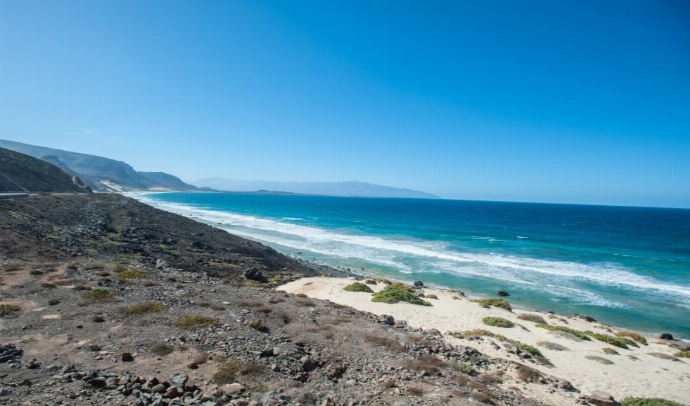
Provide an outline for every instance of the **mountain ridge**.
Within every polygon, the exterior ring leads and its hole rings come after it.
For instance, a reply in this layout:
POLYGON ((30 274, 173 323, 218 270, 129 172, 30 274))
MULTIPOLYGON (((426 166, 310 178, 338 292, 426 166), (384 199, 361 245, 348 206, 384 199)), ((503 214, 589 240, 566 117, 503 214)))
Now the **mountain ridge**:
POLYGON ((125 162, 99 156, 27 144, 5 140, 0 140, 0 147, 34 157, 55 165, 64 171, 78 177, 87 185, 96 191, 106 192, 136 190, 154 190, 158 189, 179 190, 198 190, 193 186, 185 183, 175 176, 161 172, 138 172, 130 165, 125 162))
POLYGON ((52 164, 31 156, 0 147, 0 193, 34 193, 38 192, 61 193, 91 193, 90 189, 85 185, 79 177, 72 174, 66 173, 59 168, 52 164))
POLYGON ((343 196, 350 197, 407 198, 439 199, 437 195, 411 189, 399 188, 356 181, 334 182, 284 182, 262 181, 240 181, 222 178, 205 178, 191 183, 199 187, 208 187, 222 191, 244 192, 267 191, 315 195, 343 196))

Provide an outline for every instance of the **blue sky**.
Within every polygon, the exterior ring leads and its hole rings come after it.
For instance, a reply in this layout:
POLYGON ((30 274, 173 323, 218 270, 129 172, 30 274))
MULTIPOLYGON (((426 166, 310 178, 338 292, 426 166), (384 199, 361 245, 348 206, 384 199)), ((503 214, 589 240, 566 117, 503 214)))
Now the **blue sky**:
POLYGON ((126 160, 138 170, 169 172, 189 181, 210 176, 249 180, 332 181, 356 180, 417 189, 452 198, 690 207, 690 3, 681 1, 325 1, 66 1, 0 0, 0 138, 126 160))

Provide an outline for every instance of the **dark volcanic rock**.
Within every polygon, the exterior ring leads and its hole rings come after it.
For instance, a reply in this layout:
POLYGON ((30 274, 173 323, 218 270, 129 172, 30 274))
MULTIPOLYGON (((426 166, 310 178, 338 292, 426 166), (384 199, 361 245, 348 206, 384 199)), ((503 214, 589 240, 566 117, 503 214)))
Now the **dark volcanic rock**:
POLYGON ((662 333, 659 338, 663 340, 674 340, 674 337, 669 333, 662 333))

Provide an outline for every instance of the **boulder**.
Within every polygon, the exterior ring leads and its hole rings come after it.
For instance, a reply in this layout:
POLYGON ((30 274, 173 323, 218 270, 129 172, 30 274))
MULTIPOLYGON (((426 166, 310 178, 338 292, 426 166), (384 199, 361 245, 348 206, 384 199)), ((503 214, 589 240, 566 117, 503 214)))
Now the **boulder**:
POLYGON ((421 281, 415 281, 413 284, 414 287, 419 288, 423 287, 424 285, 425 284, 421 281))
POLYGON ((505 297, 510 296, 510 295, 507 291, 501 290, 500 289, 497 293, 498 296, 505 297))
POLYGON ((663 340, 674 340, 674 337, 669 333, 662 333, 659 338, 663 340))

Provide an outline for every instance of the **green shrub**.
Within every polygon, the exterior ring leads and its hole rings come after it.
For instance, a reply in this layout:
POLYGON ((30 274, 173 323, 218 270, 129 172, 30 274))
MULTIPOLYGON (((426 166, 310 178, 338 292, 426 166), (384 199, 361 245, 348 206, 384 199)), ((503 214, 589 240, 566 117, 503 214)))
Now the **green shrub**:
POLYGON ((83 294, 83 298, 92 303, 100 303, 107 302, 113 300, 116 296, 114 292, 108 290, 108 289, 101 287, 96 287, 91 290, 83 294))
POLYGON ((429 294, 425 296, 427 297, 425 298, 432 299, 436 299, 436 300, 438 299, 437 295, 433 294, 429 294))
POLYGON ((588 331, 584 333, 598 340, 606 343, 612 345, 625 349, 629 349, 627 345, 633 345, 631 346, 639 347, 635 342, 629 339, 621 337, 616 337, 604 334, 596 333, 588 331))
POLYGON ((355 292, 362 292, 373 293, 373 291, 370 287, 363 283, 359 282, 355 282, 355 283, 350 284, 343 288, 344 291, 355 292))
POLYGON ((621 406, 683 406, 682 404, 664 399, 660 398, 648 398, 630 397, 626 397, 621 402, 621 406))
POLYGON ((387 285, 391 285, 393 283, 390 280, 383 278, 379 279, 376 280, 379 282, 387 285))
POLYGON ((502 308, 509 311, 512 311, 512 307, 506 300, 502 299, 492 298, 476 300, 472 300, 477 303, 483 307, 497 307, 502 308))
POLYGON ((431 306, 431 303, 423 300, 417 296, 415 292, 409 287, 406 286, 401 283, 394 283, 377 292, 372 295, 372 302, 382 302, 391 304, 401 302, 407 302, 413 304, 427 306, 431 306))
POLYGON ((220 385, 237 382, 241 376, 252 379, 259 377, 264 374, 264 369, 261 364, 254 362, 245 363, 241 362, 228 362, 220 367, 213 377, 215 384, 220 385))
POLYGON ((463 373, 468 374, 474 374, 476 372, 472 366, 468 364, 464 363, 458 363, 456 366, 456 370, 463 373))
POLYGON ((464 335, 469 336, 485 336, 490 337, 502 342, 507 342, 516 346, 521 350, 526 352, 534 356, 542 358, 542 362, 548 362, 543 356, 543 354, 536 348, 530 345, 521 342, 517 340, 510 339, 500 334, 497 334, 485 329, 476 329, 472 330, 467 330, 463 332, 464 335))
POLYGON ((619 354, 616 350, 607 347, 602 349, 603 352, 609 355, 619 355, 619 354))
POLYGON ((146 273, 129 269, 126 269, 118 274, 119 277, 123 279, 140 279, 145 278, 149 275, 146 273))
POLYGON ((675 354, 674 355, 675 357, 682 358, 690 358, 690 351, 682 351, 675 354))
POLYGON ((506 319, 499 317, 484 317, 482 320, 484 324, 491 326, 506 328, 509 328, 514 326, 514 324, 510 321, 506 319))
POLYGON ((221 324, 216 320, 209 317, 198 315, 187 315, 182 317, 177 321, 176 326, 183 329, 190 330, 215 326, 219 326, 221 324))
POLYGON ((8 316, 21 310, 21 307, 17 305, 9 304, 1 304, 0 307, 0 317, 8 316))
POLYGON ((591 341, 590 336, 584 332, 577 330, 572 329, 567 327, 557 326, 546 324, 539 323, 534 326, 552 331, 562 331, 570 334, 583 340, 587 341, 591 341))
POLYGON ((164 311, 167 307, 163 304, 158 302, 143 302, 118 309, 119 312, 126 315, 141 315, 151 313, 164 311))
POLYGON ((615 333, 615 336, 620 337, 627 337, 632 339, 638 343, 645 345, 649 345, 645 337, 638 333, 631 331, 620 331, 615 333))

